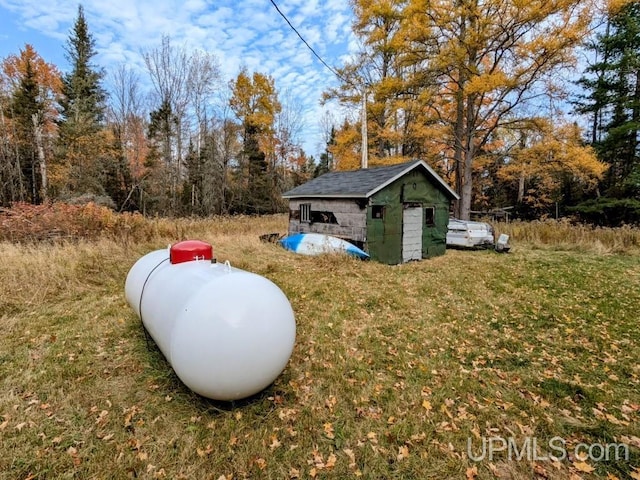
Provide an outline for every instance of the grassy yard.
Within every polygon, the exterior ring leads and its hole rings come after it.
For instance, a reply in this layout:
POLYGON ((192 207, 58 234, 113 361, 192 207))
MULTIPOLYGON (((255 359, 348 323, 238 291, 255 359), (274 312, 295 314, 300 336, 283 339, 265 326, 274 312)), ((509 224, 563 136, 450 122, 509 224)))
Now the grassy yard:
POLYGON ((101 239, 89 241, 28 244, 2 243, 0 278, 0 479, 49 479, 156 478, 179 479, 306 478, 423 479, 640 478, 640 256, 636 250, 602 246, 570 248, 514 241, 513 253, 450 251, 440 258, 393 267, 332 256, 313 258, 298 256, 258 240, 258 234, 286 230, 284 217, 179 222, 144 241, 101 239), (181 384, 153 343, 147 343, 139 320, 125 302, 123 288, 127 271, 141 255, 185 237, 211 241, 218 259, 268 277, 287 293, 297 317, 297 342, 288 367, 270 388, 253 398, 235 403, 217 403, 196 396, 181 384), (538 458, 520 448, 521 460, 506 450, 474 462, 482 453, 483 439, 509 438, 519 448, 536 437, 538 458), (629 444, 629 458, 595 460, 602 452, 595 447, 589 459, 573 454, 579 444, 629 444), (543 459, 554 436, 565 441, 566 458, 554 461, 543 459))

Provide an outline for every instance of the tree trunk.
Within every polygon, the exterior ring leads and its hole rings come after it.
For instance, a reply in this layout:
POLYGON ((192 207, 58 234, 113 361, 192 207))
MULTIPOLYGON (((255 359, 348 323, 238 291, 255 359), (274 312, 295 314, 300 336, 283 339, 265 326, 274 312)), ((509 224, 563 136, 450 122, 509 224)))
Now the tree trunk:
POLYGON ((460 192, 459 209, 459 218, 465 220, 470 220, 471 202, 473 190, 472 173, 473 151, 469 148, 464 154, 462 187, 460 192))
MULTIPOLYGON (((457 203, 455 211, 459 219, 468 220, 470 216, 471 202, 473 191, 472 166, 475 153, 474 134, 475 96, 465 91, 469 78, 469 71, 474 71, 470 66, 476 65, 476 49, 470 49, 458 68, 458 80, 456 96, 456 117, 454 125, 454 159, 456 167, 456 190, 460 197, 457 203)), ((476 18, 463 11, 460 21, 459 41, 461 45, 467 43, 466 32, 468 23, 472 32, 475 28, 476 18)), ((459 0, 456 5, 463 7, 463 2, 459 0)))
POLYGON ((625 175, 625 177, 630 175, 638 161, 638 128, 637 126, 640 121, 640 69, 636 70, 635 80, 634 99, 632 111, 633 128, 630 132, 630 140, 631 144, 630 146, 631 154, 625 175))
POLYGON ((461 86, 456 94, 456 118, 454 126, 454 159, 456 178, 456 191, 461 198, 457 202, 455 208, 455 214, 457 218, 462 218, 463 188, 465 173, 463 158, 463 145, 462 138, 464 134, 464 97, 461 86))
POLYGON ((517 203, 520 204, 522 203, 524 197, 525 183, 525 177, 523 173, 521 173, 519 178, 518 189, 517 199, 517 203))
POLYGON ((42 125, 41 125, 37 114, 33 114, 32 119, 34 127, 34 133, 37 151, 40 173, 41 178, 40 195, 42 202, 46 202, 48 200, 47 191, 48 186, 47 183, 47 169, 44 148, 42 134, 42 125))

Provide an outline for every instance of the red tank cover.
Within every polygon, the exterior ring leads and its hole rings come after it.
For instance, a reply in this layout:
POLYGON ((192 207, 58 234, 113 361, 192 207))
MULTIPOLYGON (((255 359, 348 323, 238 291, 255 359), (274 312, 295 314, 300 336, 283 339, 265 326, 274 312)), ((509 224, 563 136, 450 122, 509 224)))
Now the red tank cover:
POLYGON ((212 260, 213 256, 213 250, 211 245, 205 242, 197 240, 185 240, 172 245, 170 249, 170 264, 177 264, 197 260, 212 260))

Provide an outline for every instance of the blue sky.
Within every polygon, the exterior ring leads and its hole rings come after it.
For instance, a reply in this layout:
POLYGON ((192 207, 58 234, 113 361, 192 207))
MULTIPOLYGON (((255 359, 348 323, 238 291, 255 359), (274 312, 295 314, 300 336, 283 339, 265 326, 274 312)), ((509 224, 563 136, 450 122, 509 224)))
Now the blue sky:
MULTIPOLYGON (((83 4, 90 31, 96 40, 96 62, 108 72, 123 63, 145 71, 141 52, 159 47, 162 35, 170 35, 172 44, 190 49, 201 49, 216 55, 226 80, 233 79, 242 66, 273 76, 279 91, 289 91, 302 112, 304 127, 300 139, 308 154, 317 155, 322 149, 319 121, 325 111, 337 108, 320 106, 321 92, 338 81, 313 55, 289 27, 268 0, 109 0, 84 0, 83 4)), ((69 70, 64 55, 64 46, 77 14, 78 3, 65 0, 0 0, 0 58, 16 53, 29 42, 44 59, 58 66, 62 72, 69 70)), ((351 31, 352 13, 348 0, 275 0, 280 8, 307 41, 329 65, 340 66, 358 47, 351 31)))

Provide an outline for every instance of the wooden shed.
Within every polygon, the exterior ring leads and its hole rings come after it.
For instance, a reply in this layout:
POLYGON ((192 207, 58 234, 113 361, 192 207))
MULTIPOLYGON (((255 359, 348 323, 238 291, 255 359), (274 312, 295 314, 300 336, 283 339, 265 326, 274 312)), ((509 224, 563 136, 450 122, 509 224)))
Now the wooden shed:
POLYGON ((331 172, 318 177, 283 194, 289 201, 289 234, 302 233, 321 233, 343 238, 359 246, 369 253, 372 259, 389 264, 397 264, 444 254, 446 246, 446 236, 451 200, 460 198, 436 172, 423 161, 417 160, 411 162, 376 168, 331 172))

